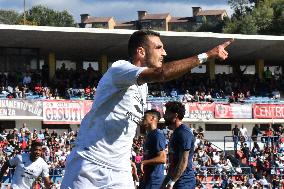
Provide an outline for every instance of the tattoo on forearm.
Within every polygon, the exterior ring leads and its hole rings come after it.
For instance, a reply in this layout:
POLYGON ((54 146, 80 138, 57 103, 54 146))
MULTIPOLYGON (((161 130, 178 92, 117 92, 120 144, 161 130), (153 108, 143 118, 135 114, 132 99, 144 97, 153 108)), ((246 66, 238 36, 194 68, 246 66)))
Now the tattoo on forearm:
POLYGON ((179 159, 179 161, 175 169, 173 176, 173 180, 175 180, 175 181, 179 179, 179 178, 183 173, 185 170, 187 166, 188 161, 189 151, 184 151, 178 156, 180 156, 179 159))

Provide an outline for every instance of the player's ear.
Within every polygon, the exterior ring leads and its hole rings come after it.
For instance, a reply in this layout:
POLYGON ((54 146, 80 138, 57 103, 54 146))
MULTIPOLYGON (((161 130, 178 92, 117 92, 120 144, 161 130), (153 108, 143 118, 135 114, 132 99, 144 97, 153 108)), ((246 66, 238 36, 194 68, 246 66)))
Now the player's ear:
POLYGON ((145 56, 145 49, 142 47, 138 47, 136 51, 138 56, 143 57, 145 56))
POLYGON ((178 113, 175 113, 175 118, 178 118, 178 113))

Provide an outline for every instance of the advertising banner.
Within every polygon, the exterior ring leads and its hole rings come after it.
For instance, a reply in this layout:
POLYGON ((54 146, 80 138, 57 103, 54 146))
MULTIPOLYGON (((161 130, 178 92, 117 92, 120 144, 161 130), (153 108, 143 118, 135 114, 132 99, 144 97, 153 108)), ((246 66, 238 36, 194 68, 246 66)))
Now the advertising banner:
POLYGON ((215 109, 215 118, 218 119, 223 119, 221 118, 228 119, 251 119, 252 117, 252 105, 250 104, 216 104, 215 109))
POLYGON ((33 116, 42 117, 42 103, 43 102, 34 100, 35 101, 30 100, 18 99, 1 99, 0 102, 0 117, 5 116, 33 116))
POLYGON ((84 100, 84 116, 89 112, 92 106, 93 102, 92 100, 84 100))
POLYGON ((43 102, 43 122, 46 124, 80 124, 80 123, 83 118, 85 114, 84 101, 80 101, 64 100, 63 101, 57 100, 48 100, 43 102))
POLYGON ((284 104, 254 104, 253 109, 253 117, 257 119, 261 118, 266 119, 272 119, 270 118, 277 119, 283 119, 284 117, 284 104))
POLYGON ((159 102, 148 102, 147 105, 147 110, 154 109, 160 112, 161 116, 162 117, 163 117, 165 109, 164 104, 165 103, 159 102))
POLYGON ((185 116, 186 118, 195 119, 212 119, 214 118, 214 114, 215 104, 213 103, 185 103, 185 107, 186 111, 185 116))

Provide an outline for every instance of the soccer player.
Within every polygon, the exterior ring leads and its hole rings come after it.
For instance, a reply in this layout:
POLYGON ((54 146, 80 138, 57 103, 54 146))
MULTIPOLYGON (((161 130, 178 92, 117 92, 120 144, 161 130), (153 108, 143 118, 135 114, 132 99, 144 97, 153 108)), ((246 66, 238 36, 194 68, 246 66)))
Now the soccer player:
POLYGON ((184 105, 180 102, 169 102, 165 105, 166 107, 165 116, 164 114, 165 123, 169 128, 173 130, 173 133, 170 141, 169 150, 169 167, 167 175, 163 183, 161 188, 173 189, 195 189, 195 176, 194 171, 192 167, 192 160, 194 152, 194 148, 195 138, 191 129, 187 126, 182 123, 182 119, 184 118, 185 113, 185 109, 184 105))
POLYGON ((205 62, 209 59, 217 58, 223 60, 227 58, 228 54, 225 49, 231 42, 231 40, 208 51, 199 55, 171 62, 167 64, 163 64, 163 60, 166 55, 163 44, 160 39, 159 33, 147 30, 140 30, 133 33, 130 37, 128 44, 128 48, 129 60, 121 60, 114 62, 101 79, 98 85, 91 110, 87 114, 82 121, 75 146, 67 159, 65 174, 61 187, 63 189, 70 188, 74 189, 91 188, 115 188, 117 189, 134 188, 131 173, 131 167, 129 161, 131 150, 132 142, 136 132, 137 125, 141 120, 146 102, 147 90, 147 83, 168 81, 179 77, 187 73, 193 68, 205 62))
POLYGON ((149 110, 144 113, 143 125, 146 129, 147 134, 146 139, 144 146, 144 153, 143 160, 141 164, 141 168, 143 173, 143 179, 141 183, 141 189, 160 189, 162 183, 164 178, 164 165, 166 162, 166 154, 165 150, 166 146, 166 139, 163 133, 157 128, 160 117, 160 112, 154 110, 149 110))
POLYGON ((41 158, 42 152, 42 144, 39 142, 34 142, 31 146, 30 153, 24 153, 20 155, 18 155, 6 162, 4 164, 1 169, 0 174, 0 181, 2 181, 3 175, 8 168, 9 167, 16 167, 15 170, 14 174, 12 179, 11 188, 16 189, 29 189, 33 187, 33 186, 36 182, 38 177, 41 176, 43 177, 45 186, 46 188, 50 188, 53 184, 50 180, 49 175, 49 171, 47 163, 41 158))

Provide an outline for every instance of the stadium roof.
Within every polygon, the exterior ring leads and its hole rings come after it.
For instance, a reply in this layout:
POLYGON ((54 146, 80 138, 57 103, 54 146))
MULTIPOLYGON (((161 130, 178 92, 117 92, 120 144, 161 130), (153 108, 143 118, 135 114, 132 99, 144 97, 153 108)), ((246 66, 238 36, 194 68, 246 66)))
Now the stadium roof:
MULTIPOLYGON (((57 27, 35 26, 11 25, 0 25, 0 47, 12 47, 35 48, 39 48, 41 57, 45 56, 50 52, 55 52, 57 59, 62 59, 93 60, 100 57, 101 54, 106 54, 111 61, 123 58, 127 58, 127 43, 129 37, 135 30, 126 30, 116 29, 110 30, 106 29, 88 28, 57 27)), ((284 56, 284 36, 245 35, 235 34, 222 34, 206 32, 174 32, 160 31, 169 59, 176 59, 193 55, 204 52, 221 43, 234 37, 235 41, 228 49, 231 60, 248 60, 263 59, 266 61, 272 61, 283 64, 284 56)))

